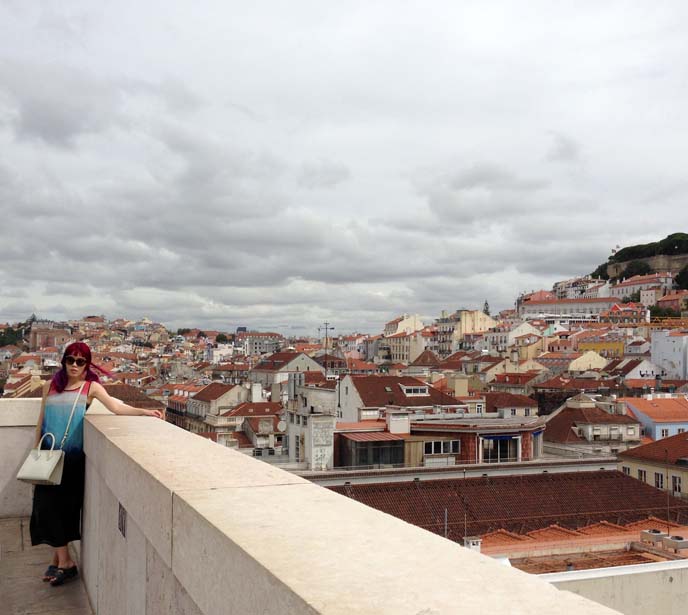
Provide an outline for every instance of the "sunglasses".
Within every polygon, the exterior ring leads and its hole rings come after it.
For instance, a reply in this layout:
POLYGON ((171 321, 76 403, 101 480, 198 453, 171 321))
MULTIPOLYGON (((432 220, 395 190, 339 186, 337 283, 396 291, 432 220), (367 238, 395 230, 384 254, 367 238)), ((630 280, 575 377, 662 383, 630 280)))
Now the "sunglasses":
POLYGON ((65 360, 68 366, 69 365, 75 365, 79 367, 82 367, 87 364, 87 360, 81 357, 79 357, 67 356, 65 360))

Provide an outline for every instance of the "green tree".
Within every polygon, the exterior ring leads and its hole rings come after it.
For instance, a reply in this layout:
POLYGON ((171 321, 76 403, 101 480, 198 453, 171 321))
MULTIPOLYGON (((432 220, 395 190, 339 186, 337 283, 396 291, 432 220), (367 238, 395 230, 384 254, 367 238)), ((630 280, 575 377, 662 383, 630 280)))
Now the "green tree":
POLYGON ((177 331, 177 335, 184 335, 190 332, 192 330, 189 328, 179 328, 177 331))
POLYGON ((219 333, 216 337, 216 343, 221 344, 223 344, 229 342, 229 339, 226 334, 222 333, 219 333))
POLYGON ((644 275, 652 273, 652 269, 648 263, 644 261, 635 260, 630 262, 629 262, 621 275, 625 278, 629 278, 638 275, 644 275))
POLYGON ((601 264, 590 274, 592 278, 607 280, 610 278, 607 272, 607 262, 601 264))
POLYGON ((679 289, 688 289, 688 265, 685 265, 675 277, 675 283, 679 289))
POLYGON ((651 318, 666 318, 671 317, 675 318, 680 317, 680 313, 676 311, 669 308, 661 308, 655 305, 649 307, 651 318))
POLYGON ((640 291, 636 291, 630 295, 623 297, 622 302, 625 303, 629 303, 631 302, 636 303, 640 302, 640 291))
POLYGON ((23 339, 22 334, 20 329, 13 329, 12 327, 8 327, 3 333, 0 333, 0 346, 12 345, 21 346, 23 339))

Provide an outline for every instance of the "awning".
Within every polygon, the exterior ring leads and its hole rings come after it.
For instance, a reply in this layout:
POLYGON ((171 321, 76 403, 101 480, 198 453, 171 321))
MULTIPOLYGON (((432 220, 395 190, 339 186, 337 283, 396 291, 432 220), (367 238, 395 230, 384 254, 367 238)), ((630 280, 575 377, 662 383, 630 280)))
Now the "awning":
POLYGON ((355 432, 351 433, 340 433, 341 436, 349 440, 359 442, 391 441, 397 441, 406 439, 403 436, 386 432, 355 432))

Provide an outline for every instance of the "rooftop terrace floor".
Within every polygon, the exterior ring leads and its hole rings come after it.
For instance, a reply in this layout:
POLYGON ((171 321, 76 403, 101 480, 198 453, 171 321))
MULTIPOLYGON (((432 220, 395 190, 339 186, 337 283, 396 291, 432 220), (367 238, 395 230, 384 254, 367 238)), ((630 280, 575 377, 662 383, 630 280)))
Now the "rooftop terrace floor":
POLYGON ((0 612, 15 615, 92 615, 85 589, 80 579, 68 583, 59 587, 52 587, 49 583, 45 583, 40 579, 52 555, 52 549, 45 545, 34 547, 30 545, 29 528, 29 520, 25 518, 0 519, 0 594, 2 602, 0 612))

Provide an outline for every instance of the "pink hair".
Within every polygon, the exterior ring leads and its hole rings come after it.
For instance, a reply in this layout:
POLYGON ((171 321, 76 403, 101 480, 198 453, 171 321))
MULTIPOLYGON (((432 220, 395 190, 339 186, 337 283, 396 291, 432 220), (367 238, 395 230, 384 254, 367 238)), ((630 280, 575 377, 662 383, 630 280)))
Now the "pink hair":
POLYGON ((110 376, 109 372, 91 362, 92 358, 91 351, 88 345, 82 342, 73 342, 66 347, 61 360, 62 368, 56 372, 51 381, 51 388, 59 393, 63 392, 67 384, 68 380, 66 369, 66 360, 67 356, 80 356, 87 360, 86 368, 85 380, 91 382, 100 382, 100 378, 96 371, 105 376, 110 376))

